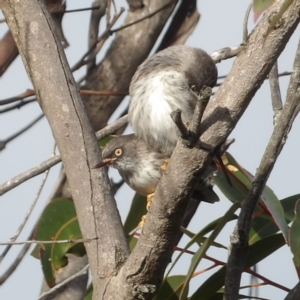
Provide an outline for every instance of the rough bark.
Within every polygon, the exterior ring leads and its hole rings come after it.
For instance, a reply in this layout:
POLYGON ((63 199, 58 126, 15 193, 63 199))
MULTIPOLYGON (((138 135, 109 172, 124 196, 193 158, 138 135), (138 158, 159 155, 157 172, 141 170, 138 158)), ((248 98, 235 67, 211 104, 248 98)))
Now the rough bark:
POLYGON ((94 132, 91 127, 81 101, 78 89, 70 71, 61 45, 56 37, 53 23, 43 3, 39 1, 0 1, 1 7, 12 32, 27 71, 36 91, 37 98, 49 122, 63 161, 75 204, 82 233, 84 238, 99 238, 93 242, 85 244, 93 277, 95 281, 94 286, 97 290, 99 284, 104 290, 106 281, 115 274, 129 254, 129 250, 115 202, 110 190, 110 184, 105 170, 98 172, 91 172, 90 168, 98 162, 100 155, 94 132))

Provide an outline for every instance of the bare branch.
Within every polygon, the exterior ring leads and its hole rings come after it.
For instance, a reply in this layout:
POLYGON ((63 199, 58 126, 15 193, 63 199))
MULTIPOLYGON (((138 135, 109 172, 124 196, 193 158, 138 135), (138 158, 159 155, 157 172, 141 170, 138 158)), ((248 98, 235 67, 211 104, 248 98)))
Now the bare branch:
POLYGON ((212 53, 211 56, 215 63, 219 63, 223 60, 224 60, 237 56, 238 53, 242 50, 242 46, 235 46, 237 47, 233 47, 229 48, 230 47, 223 48, 219 50, 212 53))
POLYGON ((36 300, 40 300, 43 299, 47 296, 50 295, 68 283, 76 278, 77 278, 84 274, 88 271, 89 265, 88 263, 87 265, 78 272, 68 278, 62 282, 56 285, 52 288, 46 292, 45 292, 36 300))
POLYGON ((188 138, 189 134, 187 127, 184 124, 181 117, 181 112, 178 108, 177 110, 171 112, 171 117, 172 119, 176 125, 180 133, 181 138, 184 140, 188 138))
POLYGON ((93 8, 97 7, 98 9, 93 10, 91 14, 89 29, 89 33, 88 46, 89 49, 93 49, 95 51, 90 52, 88 56, 87 57, 88 65, 87 63, 88 70, 94 67, 95 65, 96 59, 96 55, 95 46, 97 43, 98 36, 99 30, 99 24, 101 19, 105 14, 107 5, 107 1, 105 0, 97 0, 92 3, 93 8))
MULTIPOLYGON (((45 183, 47 179, 49 173, 49 169, 47 170, 46 170, 40 186, 36 195, 25 217, 23 221, 20 225, 17 231, 13 237, 11 237, 11 242, 14 243, 19 236, 27 222, 36 204, 43 189, 45 183)), ((1 254, 1 259, 3 259, 7 253, 8 253, 11 246, 11 244, 7 244, 8 246, 3 252, 2 256, 1 254)), ((55 145, 53 151, 52 157, 54 155, 55 151, 55 145)))
POLYGON ((1 110, 0 109, 0 114, 5 113, 12 110, 17 109, 19 109, 24 106, 33 102, 36 102, 36 98, 34 98, 34 99, 21 101, 17 103, 14 105, 12 105, 1 110))
POLYGON ((40 120, 44 117, 44 114, 42 114, 39 116, 19 131, 15 133, 9 137, 2 141, 0 141, 0 151, 1 151, 5 148, 8 143, 16 138, 29 129, 34 125, 40 120))
POLYGON ((269 82, 270 86, 271 94, 272 105, 274 113, 273 119, 274 121, 274 126, 277 122, 277 120, 282 109, 282 101, 281 97, 279 81, 278 76, 279 78, 278 71, 278 67, 277 60, 270 72, 269 77, 269 82))
POLYGON ((152 17, 170 6, 172 4, 176 1, 172 0, 171 1, 162 6, 154 11, 139 19, 133 22, 127 24, 115 29, 111 30, 110 29, 110 34, 111 34, 115 33, 124 29, 132 26, 152 17))
POLYGON ((55 244, 74 243, 89 243, 93 241, 99 239, 95 237, 96 238, 82 239, 74 239, 60 240, 46 241, 36 240, 18 241, 19 242, 14 241, 0 242, 0 245, 11 245, 9 246, 18 245, 24 245, 30 244, 28 245, 35 244, 42 244, 40 245, 47 244, 55 244))
POLYGON ((248 40, 248 21, 251 10, 253 6, 253 5, 252 1, 251 1, 246 11, 244 19, 243 30, 243 43, 246 44, 248 40))
POLYGON ((28 97, 36 95, 35 94, 35 92, 33 90, 29 89, 28 88, 25 92, 11 98, 3 99, 5 100, 0 100, 0 105, 5 105, 10 104, 19 100, 22 100, 28 97))
POLYGON ((289 293, 284 299, 285 300, 292 300, 299 299, 300 295, 300 280, 297 284, 289 293))
MULTIPOLYGON (((32 245, 28 244, 24 246, 18 255, 10 266, 3 274, 0 278, 0 285, 1 285, 11 276, 18 266, 23 259, 26 254, 30 248, 30 246, 32 245)), ((1 254, 0 261, 1 262, 2 260, 2 256, 1 254)), ((32 234, 31 235, 32 237, 32 234)))
POLYGON ((186 0, 181 2, 174 16, 170 25, 159 46, 156 51, 157 52, 172 45, 184 44, 187 39, 193 31, 197 24, 200 18, 200 15, 197 10, 197 0, 186 0))
POLYGON ((57 155, 45 161, 38 166, 28 170, 25 172, 11 179, 4 183, 0 186, 0 195, 2 195, 24 182, 44 172, 55 165, 61 161, 60 155, 57 155))
POLYGON ((249 247, 248 242, 248 238, 250 230, 252 217, 253 213, 264 187, 280 153, 286 141, 288 133, 298 112, 300 105, 300 93, 299 89, 300 71, 300 42, 299 42, 289 86, 287 93, 286 102, 278 119, 278 123, 275 125, 274 130, 264 154, 257 172, 252 182, 252 186, 243 203, 237 224, 231 237, 231 241, 232 249, 228 261, 228 265, 226 270, 225 289, 225 299, 237 299, 238 297, 241 274, 243 270, 249 247))
MULTIPOLYGON (((31 169, 11 179, 1 185, 0 186, 0 195, 2 195, 12 189, 31 178, 40 174, 52 167, 61 161, 61 159, 60 155, 57 155, 45 161, 38 166, 31 169)), ((104 128, 96 133, 96 138, 99 140, 111 134, 112 134, 121 127, 125 125, 128 121, 127 115, 126 115, 109 125, 108 125, 104 128)))
POLYGON ((84 95, 97 95, 114 96, 124 96, 128 95, 128 92, 124 92, 120 91, 121 92, 107 91, 103 91, 87 90, 82 90, 84 89, 80 90, 80 93, 84 95))
POLYGON ((124 9, 120 9, 122 10, 118 13, 120 14, 115 15, 109 26, 101 36, 97 38, 97 39, 94 43, 89 49, 81 58, 71 69, 72 72, 76 71, 84 65, 88 63, 87 57, 89 57, 89 60, 93 59, 91 55, 93 52, 93 56, 95 56, 101 48, 102 47, 104 43, 110 35, 111 33, 111 28, 119 18, 124 11, 124 9), (96 48, 98 49, 95 49, 98 43, 102 44, 96 48))
POLYGON ((127 0, 127 1, 129 5, 131 10, 136 10, 144 7, 143 1, 141 0, 127 0))

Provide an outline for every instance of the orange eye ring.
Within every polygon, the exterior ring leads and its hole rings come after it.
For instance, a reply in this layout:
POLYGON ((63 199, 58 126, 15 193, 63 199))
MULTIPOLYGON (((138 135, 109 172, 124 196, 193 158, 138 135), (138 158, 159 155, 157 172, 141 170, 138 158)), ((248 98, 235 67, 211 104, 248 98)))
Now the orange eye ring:
POLYGON ((116 149, 114 153, 115 153, 116 156, 121 156, 122 154, 122 149, 118 148, 119 149, 116 149))

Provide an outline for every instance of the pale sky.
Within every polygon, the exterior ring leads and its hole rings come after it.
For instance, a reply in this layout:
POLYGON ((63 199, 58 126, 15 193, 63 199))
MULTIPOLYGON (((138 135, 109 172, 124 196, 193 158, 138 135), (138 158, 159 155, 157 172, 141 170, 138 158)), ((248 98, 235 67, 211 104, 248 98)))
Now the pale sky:
MULTIPOLYGON (((237 0, 213 0, 209 1, 198 1, 198 8, 202 16, 196 29, 187 42, 188 45, 201 48, 210 53, 224 47, 238 46, 242 40, 242 27, 245 12, 249 2, 237 0)), ((258 166, 273 129, 273 116, 268 81, 266 81, 255 97, 244 115, 231 135, 237 140, 231 147, 229 151, 243 167, 254 174, 258 166)), ((6 149, 1 152, 0 161, 1 165, 0 184, 40 163, 50 157, 54 142, 47 121, 44 119, 20 137, 7 145, 6 149)), ((299 134, 300 124, 299 117, 294 124, 287 142, 269 179, 268 185, 280 199, 299 193, 299 175, 300 163, 297 156, 300 151, 299 134)), ((0 241, 8 241, 15 233, 35 196, 40 184, 42 175, 30 180, 2 196, 0 200, 0 241)), ((39 295, 42 279, 42 275, 40 262, 28 254, 13 275, 0 288, 0 299, 36 299, 39 295)), ((293 287, 298 281, 292 261, 292 256, 288 247, 284 246, 269 258, 258 265, 258 273, 289 288, 293 287)), ((65 14, 63 23, 65 35, 71 46, 66 51, 71 67, 87 49, 86 35, 88 30, 89 12, 65 14)), ((19 56, 0 80, 0 99, 14 96, 32 87, 19 56)), ((41 113, 36 102, 13 112, 1 114, 0 140, 4 139, 24 126, 41 113)), ((223 215, 232 204, 215 188, 222 200, 214 205, 202 203, 189 228, 192 232, 196 232, 209 222, 223 215)), ((36 208, 19 240, 26 240, 32 227, 40 214, 56 181, 61 166, 57 166, 51 169, 48 181, 36 208)), ((279 59, 279 72, 291 70, 299 36, 299 27, 279 59)), ((126 186, 122 186, 116 197, 122 218, 125 219, 133 192, 126 186)), ((267 286, 259 289, 259 296, 275 300, 283 299, 287 293, 273 287, 267 286)), ((0 273, 2 275, 21 248, 15 245, 1 264, 0 273)), ((231 222, 219 235, 217 242, 227 245, 235 222, 231 222)), ((192 256, 184 255, 182 260, 175 269, 174 274, 186 274, 192 256)), ((93 1, 68 0, 68 9, 87 7, 93 1)), ((208 254, 222 261, 227 261, 227 251, 210 249, 208 254)), ((218 64, 219 75, 226 75, 231 67, 233 59, 218 64)), ((211 271, 197 277, 192 281, 192 289, 215 271, 211 271)), ((289 77, 282 77, 280 80, 282 97, 284 101, 289 77)), ((7 30, 7 24, 0 24, 1 38, 7 30)), ((211 265, 206 261, 202 261, 197 271, 211 265)), ((255 24, 251 13, 249 24, 249 33, 255 24)), ((74 74, 77 79, 83 75, 85 70, 83 68, 74 74)), ((250 284, 249 277, 244 275, 242 285, 250 284)), ((117 6, 128 7, 124 1, 116 1, 117 6)), ((179 245, 184 246, 189 239, 184 239, 179 245)), ((124 106, 127 99, 120 105, 120 112, 124 106)), ((105 46, 99 57, 105 55, 105 46)), ((115 178, 118 174, 113 170, 111 173, 115 178)), ((247 290, 241 292, 246 294, 247 290)), ((1 252, 4 247, 0 247, 1 252)))

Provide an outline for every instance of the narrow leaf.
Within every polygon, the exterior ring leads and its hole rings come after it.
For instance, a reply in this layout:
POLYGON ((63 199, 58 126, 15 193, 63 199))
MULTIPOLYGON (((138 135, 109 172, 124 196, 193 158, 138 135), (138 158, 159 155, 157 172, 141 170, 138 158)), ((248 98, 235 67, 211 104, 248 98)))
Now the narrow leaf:
POLYGON ((295 207, 295 216, 291 226, 289 238, 291 251, 294 255, 293 259, 297 272, 299 279, 300 277, 300 200, 298 200, 295 207))
MULTIPOLYGON (((245 270, 258 263, 270 255, 284 245, 285 245, 285 241, 281 233, 276 235, 270 236, 257 242, 249 247, 249 253, 245 265, 244 270, 245 270)), ((189 300, 208 300, 218 292, 224 285, 224 281, 226 273, 226 266, 223 266, 202 284, 191 297, 189 300)))
POLYGON ((230 208, 225 214, 209 237, 198 250, 193 257, 190 266, 187 276, 180 298, 182 300, 184 299, 183 296, 188 288, 189 283, 198 265, 208 249, 212 244, 220 232, 223 228, 233 216, 235 211, 240 207, 240 203, 236 202, 230 208))
MULTIPOLYGON (((177 275, 175 276, 171 276, 165 279, 158 293, 155 297, 154 300, 178 300, 180 294, 184 283, 186 278, 186 275, 177 275)), ((188 294, 188 289, 184 295, 184 299, 186 299, 188 294)))

